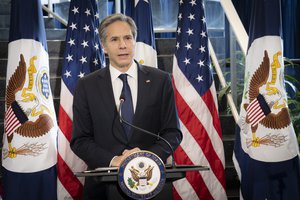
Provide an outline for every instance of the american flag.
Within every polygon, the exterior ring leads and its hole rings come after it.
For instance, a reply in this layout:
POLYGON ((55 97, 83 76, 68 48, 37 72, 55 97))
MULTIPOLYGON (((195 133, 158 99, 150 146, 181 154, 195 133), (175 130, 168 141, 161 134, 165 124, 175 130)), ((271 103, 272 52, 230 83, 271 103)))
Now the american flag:
POLYGON ((184 1, 180 0, 179 5, 178 23, 176 39, 176 49, 173 61, 173 77, 176 101, 181 128, 183 135, 183 140, 175 152, 175 160, 177 164, 200 165, 204 165, 210 167, 209 171, 190 172, 186 174, 186 178, 173 182, 174 190, 174 199, 227 199, 225 188, 225 176, 224 172, 225 164, 223 144, 217 105, 216 91, 213 79, 208 48, 208 40, 203 2, 199 0, 184 1))
POLYGON ((79 0, 72 0, 70 4, 69 13, 64 60, 62 71, 61 94, 60 98, 59 117, 58 149, 58 199, 82 199, 83 180, 74 176, 73 172, 79 172, 86 169, 86 164, 74 154, 70 148, 69 142, 70 142, 72 130, 72 118, 73 120, 72 108, 73 96, 76 84, 78 79, 83 77, 89 73, 98 69, 105 65, 105 58, 101 47, 98 30, 99 24, 99 15, 95 0, 87 0, 83 1, 79 0))

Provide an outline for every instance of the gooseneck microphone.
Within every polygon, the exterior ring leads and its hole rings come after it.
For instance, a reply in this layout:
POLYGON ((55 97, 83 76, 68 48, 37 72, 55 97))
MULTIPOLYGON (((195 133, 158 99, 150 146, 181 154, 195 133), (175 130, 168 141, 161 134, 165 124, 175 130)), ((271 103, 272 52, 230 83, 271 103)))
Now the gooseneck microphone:
POLYGON ((171 151, 172 163, 172 168, 174 168, 176 167, 174 157, 174 152, 173 148, 169 142, 164 138, 159 135, 159 133, 157 134, 151 132, 136 126, 130 123, 123 119, 121 111, 122 106, 125 100, 126 100, 124 95, 122 92, 119 99, 120 100, 120 104, 118 113, 119 113, 120 118, 120 122, 125 124, 135 129, 152 136, 152 137, 156 137, 159 140, 161 140, 165 142, 171 151))

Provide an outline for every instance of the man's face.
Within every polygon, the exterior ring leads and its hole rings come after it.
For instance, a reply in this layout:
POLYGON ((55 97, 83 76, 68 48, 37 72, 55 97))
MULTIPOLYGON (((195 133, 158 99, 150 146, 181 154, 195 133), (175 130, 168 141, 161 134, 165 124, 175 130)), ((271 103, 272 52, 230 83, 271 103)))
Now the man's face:
POLYGON ((119 70, 124 72, 128 70, 128 69, 131 65, 133 61, 135 42, 135 40, 132 34, 130 27, 126 22, 116 21, 107 27, 107 36, 106 40, 103 44, 104 52, 108 55, 110 62, 111 65, 119 70))

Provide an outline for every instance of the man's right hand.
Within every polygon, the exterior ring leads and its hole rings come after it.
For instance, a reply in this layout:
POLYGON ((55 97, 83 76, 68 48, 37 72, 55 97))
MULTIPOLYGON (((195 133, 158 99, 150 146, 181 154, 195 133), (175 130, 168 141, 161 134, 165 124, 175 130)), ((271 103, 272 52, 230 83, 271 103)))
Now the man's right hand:
POLYGON ((115 167, 119 167, 123 161, 123 160, 127 158, 127 156, 131 154, 132 153, 139 151, 141 150, 137 147, 136 148, 129 150, 125 149, 122 154, 123 155, 117 156, 116 156, 112 159, 111 164, 111 166, 115 167))

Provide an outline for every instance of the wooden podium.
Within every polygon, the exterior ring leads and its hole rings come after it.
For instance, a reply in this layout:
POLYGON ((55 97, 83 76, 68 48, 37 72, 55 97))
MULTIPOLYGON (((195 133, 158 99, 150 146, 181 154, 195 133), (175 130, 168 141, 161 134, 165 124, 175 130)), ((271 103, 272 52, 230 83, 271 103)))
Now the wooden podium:
MULTIPOLYGON (((185 177, 186 176, 186 172, 197 171, 202 171, 209 170, 209 168, 205 166, 201 166, 181 165, 172 166, 170 165, 166 165, 165 168, 166 180, 165 185, 162 191, 155 197, 152 199, 172 199, 172 182, 185 177)), ((106 184, 110 184, 114 183, 117 184, 118 180, 118 173, 119 169, 116 167, 106 167, 104 168, 98 168, 94 170, 87 170, 82 172, 78 172, 74 174, 78 177, 94 177, 97 181, 102 182, 106 184)))

